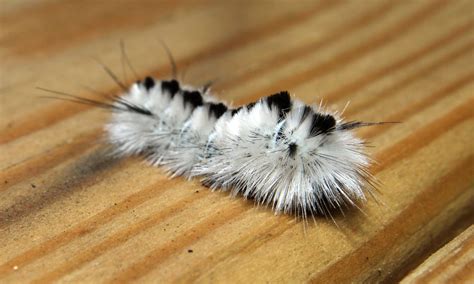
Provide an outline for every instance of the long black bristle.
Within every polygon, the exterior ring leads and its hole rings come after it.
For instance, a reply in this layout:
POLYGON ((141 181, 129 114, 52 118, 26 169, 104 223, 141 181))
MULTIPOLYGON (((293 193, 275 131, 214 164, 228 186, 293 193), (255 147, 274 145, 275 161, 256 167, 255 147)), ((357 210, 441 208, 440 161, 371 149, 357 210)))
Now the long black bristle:
POLYGON ((114 104, 85 98, 62 92, 48 89, 39 87, 37 89, 47 92, 59 95, 64 97, 46 97, 60 100, 73 102, 102 108, 110 110, 121 111, 127 111, 145 115, 152 116, 153 114, 149 110, 141 108, 131 103, 126 101, 122 98, 114 97, 114 102, 115 102, 123 106, 125 108, 122 108, 114 104))

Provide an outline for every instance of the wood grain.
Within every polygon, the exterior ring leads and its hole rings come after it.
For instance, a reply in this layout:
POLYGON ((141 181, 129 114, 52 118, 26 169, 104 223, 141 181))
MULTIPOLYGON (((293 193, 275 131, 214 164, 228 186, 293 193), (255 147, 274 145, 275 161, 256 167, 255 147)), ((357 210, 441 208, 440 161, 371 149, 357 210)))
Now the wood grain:
POLYGON ((403 279, 402 283, 451 283, 455 282, 460 283, 467 283, 474 278, 474 226, 471 225, 468 229, 440 249, 423 262, 418 268, 413 271, 403 279))
POLYGON ((0 3, 0 117, 0 283, 97 282, 266 282, 365 283, 394 282, 441 283, 472 282, 472 231, 474 192, 474 126, 473 122, 474 94, 474 1, 298 1, 129 1, 38 1, 25 0, 0 3), (119 90, 93 59, 98 58, 127 82, 135 81, 132 71, 123 72, 119 42, 124 40, 129 57, 139 76, 168 77, 171 69, 158 39, 164 40, 171 49, 186 82, 196 85, 215 79, 214 89, 220 97, 237 105, 285 89, 308 103, 323 102, 340 111, 350 102, 344 114, 348 120, 397 121, 402 123, 362 129, 357 134, 371 142, 370 153, 378 163, 370 169, 381 183, 378 201, 372 200, 362 206, 362 212, 354 209, 330 219, 319 218, 307 226, 290 216, 274 216, 269 208, 257 208, 249 201, 231 198, 225 193, 211 192, 194 180, 168 179, 161 169, 148 166, 138 157, 120 160, 112 158, 102 140, 102 127, 109 117, 106 112, 89 107, 39 98, 44 95, 36 86, 59 90, 90 98, 99 98, 96 92, 115 93, 119 90))

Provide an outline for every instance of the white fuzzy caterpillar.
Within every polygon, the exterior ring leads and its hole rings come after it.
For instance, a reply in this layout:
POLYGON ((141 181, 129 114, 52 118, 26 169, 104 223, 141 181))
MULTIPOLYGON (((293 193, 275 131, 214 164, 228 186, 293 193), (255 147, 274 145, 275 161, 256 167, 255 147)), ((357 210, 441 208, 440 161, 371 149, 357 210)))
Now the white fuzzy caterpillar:
POLYGON ((116 153, 122 156, 142 154, 155 165, 162 165, 174 176, 180 175, 190 178, 199 175, 203 183, 213 189, 229 191, 234 195, 240 194, 246 198, 253 198, 258 204, 271 205, 276 213, 283 212, 305 217, 315 214, 328 214, 333 210, 365 200, 366 184, 371 185, 371 176, 367 170, 370 164, 369 159, 364 152, 364 142, 354 136, 351 130, 372 123, 344 122, 336 113, 330 113, 321 107, 312 107, 291 98, 287 92, 281 92, 236 109, 231 109, 211 96, 206 88, 196 88, 180 85, 177 80, 160 81, 148 77, 141 82, 134 83, 122 96, 118 97, 109 106, 113 112, 111 120, 105 128, 110 142, 116 147, 116 153))

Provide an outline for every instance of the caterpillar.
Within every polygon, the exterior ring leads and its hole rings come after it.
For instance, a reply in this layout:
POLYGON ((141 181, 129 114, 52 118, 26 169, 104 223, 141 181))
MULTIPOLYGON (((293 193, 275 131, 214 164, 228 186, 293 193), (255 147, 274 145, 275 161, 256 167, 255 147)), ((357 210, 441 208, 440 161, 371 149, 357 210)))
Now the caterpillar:
MULTIPOLYGON (((215 98, 211 93, 210 84, 200 87, 184 85, 175 79, 161 80, 150 77, 138 81, 127 88, 107 68, 106 70, 122 89, 122 94, 109 97, 106 102, 72 96, 69 100, 105 108, 111 111, 111 120, 104 126, 108 141, 114 146, 114 154, 118 156, 143 155, 152 165, 164 167, 171 177, 183 176, 189 179, 197 177, 212 190, 229 191, 233 197, 239 195, 247 199, 253 199, 258 205, 271 206, 275 213, 295 214, 304 218, 316 215, 330 215, 332 211, 364 202, 375 187, 374 179, 368 169, 372 162, 365 151, 366 143, 354 135, 353 129, 382 123, 372 123, 356 121, 344 121, 338 112, 332 112, 321 105, 317 106, 307 105, 283 91, 264 97, 254 102, 235 108, 215 98)), ((71 95, 55 92, 62 95, 71 95)))

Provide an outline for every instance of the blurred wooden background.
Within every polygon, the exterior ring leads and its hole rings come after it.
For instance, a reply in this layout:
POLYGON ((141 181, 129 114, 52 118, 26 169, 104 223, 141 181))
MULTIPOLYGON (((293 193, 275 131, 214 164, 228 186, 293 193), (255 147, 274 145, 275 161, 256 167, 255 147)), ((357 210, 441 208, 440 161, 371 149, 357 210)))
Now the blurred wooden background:
MULTIPOLYGON (((474 242, 473 221, 474 204, 473 43, 474 1, 249 1, 219 1, 207 0, 185 1, 43 1, 23 0, 0 2, 0 111, 0 283, 91 282, 275 282, 391 282, 398 281, 426 283, 435 281, 453 283, 474 281, 474 242), (86 106, 39 98, 46 94, 34 88, 38 86, 93 98, 99 97, 90 89, 110 93, 119 91, 93 58, 98 58, 123 78, 120 41, 125 41, 127 53, 139 76, 169 77, 170 67, 160 39, 170 47, 186 82, 196 84, 216 79, 215 90, 219 96, 237 105, 285 89, 308 103, 323 101, 340 110, 350 101, 345 118, 370 121, 402 121, 402 124, 363 129, 357 133, 371 142, 373 156, 379 163, 371 169, 381 183, 381 205, 371 200, 363 208, 364 214, 356 210, 335 218, 337 225, 321 217, 307 227, 288 216, 274 216, 269 209, 254 207, 251 202, 208 190, 195 181, 167 178, 160 169, 148 166, 138 158, 115 160, 109 157, 101 141, 102 128, 108 117, 106 112, 86 106)), ((135 80, 128 71, 127 82, 135 80)))

